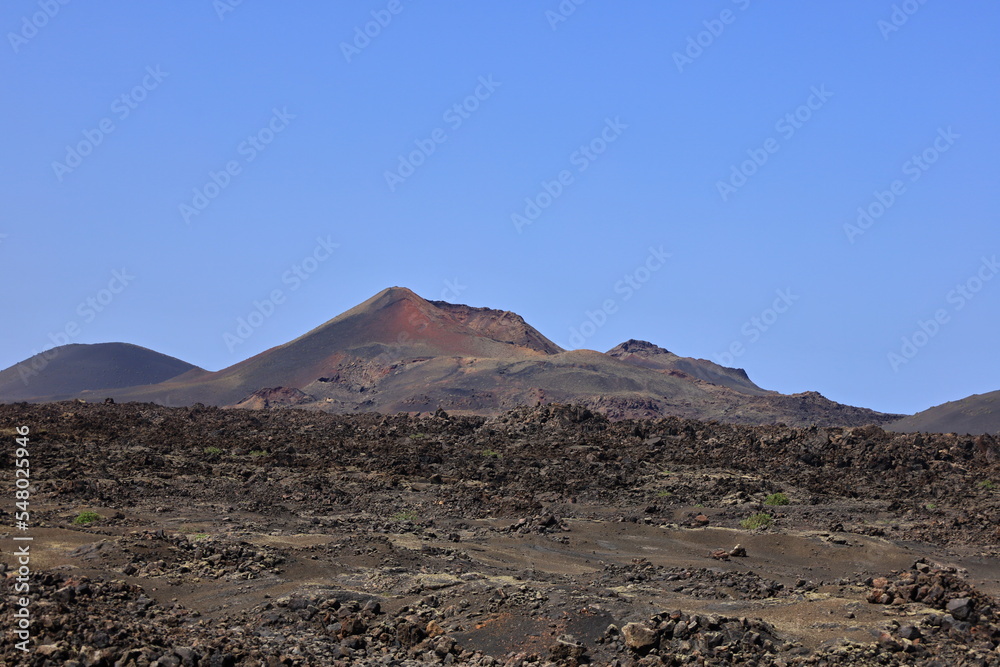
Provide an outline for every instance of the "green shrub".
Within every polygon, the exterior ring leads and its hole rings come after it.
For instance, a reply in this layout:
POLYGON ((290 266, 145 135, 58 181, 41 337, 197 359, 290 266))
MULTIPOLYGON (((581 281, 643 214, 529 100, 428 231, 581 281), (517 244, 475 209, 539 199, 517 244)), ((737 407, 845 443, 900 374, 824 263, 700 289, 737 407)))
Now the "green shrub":
POLYGON ((978 483, 979 488, 986 490, 992 490, 996 488, 996 484, 990 480, 984 480, 978 483))
POLYGON ((791 502, 783 492, 779 492, 768 495, 764 502, 765 505, 772 506, 780 506, 787 505, 791 502))
POLYGON ((268 456, 268 452, 265 450, 253 450, 249 452, 249 456, 255 458, 263 457, 268 456))
POLYGON ((753 530, 762 529, 771 526, 773 522, 773 518, 770 514, 764 513, 756 513, 743 520, 740 524, 744 529, 753 530))
POLYGON ((80 513, 74 518, 73 523, 77 525, 87 525, 102 518, 98 513, 91 511, 85 511, 80 513))
POLYGON ((221 454, 223 450, 216 446, 210 446, 204 448, 203 452, 207 455, 216 455, 221 454))
POLYGON ((489 458, 500 458, 500 453, 495 450, 490 449, 486 449, 482 451, 482 456, 489 458))
POLYGON ((665 490, 660 490, 657 494, 657 496, 661 498, 668 497, 673 495, 671 491, 665 490))
POLYGON ((397 521, 417 521, 418 516, 415 512, 411 511, 401 511, 392 516, 392 520, 397 521))

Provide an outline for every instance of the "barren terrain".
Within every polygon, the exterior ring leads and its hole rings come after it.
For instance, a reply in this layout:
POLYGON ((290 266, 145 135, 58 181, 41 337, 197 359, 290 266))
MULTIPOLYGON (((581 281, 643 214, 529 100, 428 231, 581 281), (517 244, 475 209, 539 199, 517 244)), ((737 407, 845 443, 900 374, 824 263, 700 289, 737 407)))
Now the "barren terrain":
MULTIPOLYGON (((12 470, 15 427, 31 428, 32 652, 22 656, 12 642, 14 566, 10 535, 5 536, 6 588, 0 604, 4 665, 389 665, 422 664, 999 665, 1000 443, 996 438, 886 433, 877 427, 817 428, 729 425, 676 418, 612 421, 577 406, 544 405, 481 418, 446 415, 335 415, 299 410, 233 410, 66 402, 0 406, 3 469, 12 470), (755 514, 767 514, 772 523, 753 529, 740 524, 755 514)), ((2 523, 14 532, 13 480, 9 474, 2 523)))
POLYGON ((724 367, 710 361, 679 356, 645 341, 629 340, 604 353, 592 350, 563 350, 511 311, 425 300, 407 288, 392 287, 288 342, 214 372, 126 344, 62 346, 0 371, 0 402, 48 402, 78 398, 97 403, 109 397, 121 402, 149 402, 174 408, 201 403, 214 406, 255 408, 288 405, 331 413, 448 411, 454 414, 494 416, 511 409, 543 403, 581 404, 614 418, 657 418, 667 415, 745 424, 782 422, 794 426, 884 424, 903 417, 838 403, 812 391, 786 395, 758 387, 742 369, 724 367), (164 373, 154 380, 149 367, 164 366, 164 373))

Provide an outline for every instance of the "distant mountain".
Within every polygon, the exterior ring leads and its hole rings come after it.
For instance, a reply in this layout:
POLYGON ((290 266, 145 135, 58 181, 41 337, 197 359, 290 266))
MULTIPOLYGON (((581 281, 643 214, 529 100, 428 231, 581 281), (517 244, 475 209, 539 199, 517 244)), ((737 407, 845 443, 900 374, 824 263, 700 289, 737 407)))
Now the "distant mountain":
POLYGON ((582 404, 617 418, 679 416, 742 423, 783 422, 792 425, 854 425, 886 422, 900 417, 838 404, 812 392, 788 396, 757 387, 741 369, 726 368, 705 360, 682 357, 647 342, 630 340, 605 353, 588 350, 564 351, 513 312, 426 300, 407 289, 393 286, 300 337, 214 373, 196 368, 154 384, 82 391, 76 395, 91 401, 110 396, 118 400, 149 401, 171 406, 197 403, 262 409, 293 406, 335 412, 421 412, 439 409, 458 413, 495 414, 515 406, 557 402, 582 404))
POLYGON ((41 353, 0 372, 0 402, 8 403, 43 398, 59 400, 73 397, 85 391, 116 389, 138 385, 155 384, 174 378, 189 371, 198 370, 196 366, 180 360, 139 346, 123 343, 102 343, 98 344, 69 344, 41 353))
POLYGON ((962 435, 1000 434, 1000 390, 984 394, 977 394, 958 400, 936 406, 889 424, 886 429, 898 432, 915 432, 956 433, 962 435))

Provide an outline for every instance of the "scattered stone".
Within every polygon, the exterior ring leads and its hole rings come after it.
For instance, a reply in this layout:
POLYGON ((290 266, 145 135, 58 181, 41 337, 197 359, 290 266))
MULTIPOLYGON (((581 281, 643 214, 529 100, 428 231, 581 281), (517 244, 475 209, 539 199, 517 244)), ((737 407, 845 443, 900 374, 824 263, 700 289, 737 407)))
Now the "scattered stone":
MULTIPOLYGON (((0 405, 0 431, 30 422, 45 472, 32 492, 33 526, 73 530, 88 542, 66 565, 32 571, 34 662, 47 664, 197 667, 450 664, 498 667, 503 664, 714 665, 995 665, 1000 655, 997 601, 971 586, 960 570, 918 560, 911 569, 868 580, 859 572, 836 579, 836 598, 854 598, 842 612, 812 603, 822 562, 806 570, 794 591, 770 579, 775 553, 750 570, 724 561, 747 556, 742 546, 714 551, 704 567, 673 567, 640 551, 610 557, 604 544, 590 554, 590 521, 600 521, 626 538, 699 527, 737 528, 750 509, 779 488, 793 489, 802 502, 781 510, 788 524, 839 533, 855 550, 867 535, 922 542, 929 553, 967 542, 981 559, 994 558, 1000 534, 1000 495, 978 490, 978 481, 1000 478, 997 438, 886 433, 877 427, 825 428, 726 425, 675 418, 618 422, 582 409, 543 405, 482 419, 459 407, 447 418, 420 404, 423 416, 369 414, 333 415, 269 408, 266 412, 205 407, 173 409, 147 404, 60 405, 0 405), (825 633, 877 629, 866 641, 818 647, 796 643, 761 621, 676 610, 640 619, 635 610, 665 598, 703 609, 759 609, 756 599, 830 615, 813 625, 825 633), (476 556, 492 540, 525 548, 515 569, 476 556), (587 567, 567 575, 548 566, 567 552, 590 560, 587 567), (88 526, 71 526, 73 517, 86 508, 99 508, 104 519, 88 526), (205 617, 182 604, 192 593, 213 608, 205 617), (887 608, 846 616, 865 599, 887 608), (690 506, 711 506, 712 518, 690 506)), ((0 633, 13 637, 15 568, 0 562, 0 633)), ((20 664, 22 657, 8 644, 0 646, 0 664, 20 664)))
POLYGON ((656 631, 642 624, 632 622, 625 625, 622 629, 622 633, 627 647, 635 651, 641 651, 648 650, 657 644, 657 635, 656 631))
POLYGON ((946 606, 946 611, 958 620, 966 620, 971 614, 973 607, 973 603, 971 599, 967 597, 956 598, 949 601, 946 606))

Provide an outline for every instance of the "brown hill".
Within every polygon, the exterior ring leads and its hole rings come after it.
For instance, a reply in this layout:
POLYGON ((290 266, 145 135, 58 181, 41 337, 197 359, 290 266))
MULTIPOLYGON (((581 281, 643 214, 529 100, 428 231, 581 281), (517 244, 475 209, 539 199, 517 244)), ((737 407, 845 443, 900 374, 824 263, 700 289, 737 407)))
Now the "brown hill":
POLYGON ((898 432, 915 432, 948 433, 979 435, 984 434, 1000 434, 1000 390, 983 394, 977 394, 955 401, 945 403, 904 418, 890 424, 885 428, 898 432))
POLYGON ((751 381, 743 369, 724 367, 707 360, 681 357, 649 342, 631 339, 608 351, 607 355, 633 365, 674 374, 682 374, 714 384, 728 387, 744 393, 760 395, 775 393, 760 388, 751 381))
POLYGON ((159 383, 176 377, 186 372, 200 369, 186 362, 139 346, 123 343, 101 343, 97 344, 69 344, 41 353, 0 372, 0 402, 8 403, 33 400, 45 397, 49 400, 60 400, 73 397, 87 390, 104 390, 159 383))
POLYGON ((196 369, 152 385, 80 392, 79 397, 97 401, 107 395, 119 400, 148 401, 170 406, 203 404, 260 408, 292 405, 333 412, 420 412, 437 410, 492 415, 516 406, 555 402, 582 404, 617 418, 674 415, 739 423, 765 423, 857 425, 899 418, 838 404, 812 392, 788 396, 756 387, 742 370, 722 367, 709 361, 681 357, 649 343, 631 340, 605 353, 588 350, 564 351, 512 312, 425 300, 406 288, 392 287, 296 339, 214 373, 196 369))

